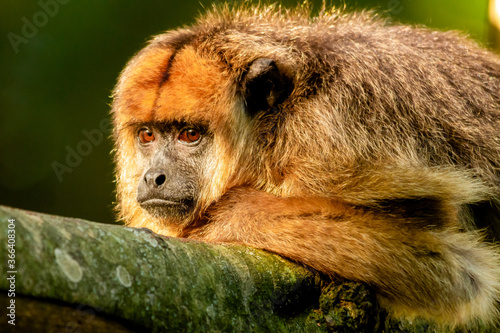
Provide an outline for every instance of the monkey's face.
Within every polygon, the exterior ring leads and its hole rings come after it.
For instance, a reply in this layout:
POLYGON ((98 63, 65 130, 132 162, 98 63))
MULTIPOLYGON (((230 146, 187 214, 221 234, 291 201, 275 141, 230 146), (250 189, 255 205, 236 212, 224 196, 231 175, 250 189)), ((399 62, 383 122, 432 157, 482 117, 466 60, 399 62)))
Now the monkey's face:
POLYGON ((202 166, 200 162, 204 160, 207 150, 212 144, 210 135, 204 126, 175 122, 167 123, 150 123, 139 125, 137 132, 137 149, 143 163, 143 173, 139 181, 137 192, 137 202, 154 217, 163 218, 182 219, 192 213, 200 191, 199 176, 202 172, 202 166))
POLYGON ((147 227, 155 231, 175 235, 184 226, 194 221, 206 208, 223 194, 233 173, 237 154, 233 153, 240 137, 235 134, 242 115, 241 101, 234 98, 234 79, 222 68, 220 63, 199 55, 189 44, 180 49, 151 45, 136 56, 122 74, 114 96, 113 114, 115 128, 118 204, 122 217, 136 226, 147 227))

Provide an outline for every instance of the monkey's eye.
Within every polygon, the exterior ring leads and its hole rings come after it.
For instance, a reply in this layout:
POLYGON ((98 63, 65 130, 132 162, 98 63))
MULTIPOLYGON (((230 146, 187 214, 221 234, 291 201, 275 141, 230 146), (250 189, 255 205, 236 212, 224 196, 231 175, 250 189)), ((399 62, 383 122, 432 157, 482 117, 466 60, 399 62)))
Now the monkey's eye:
POLYGON ((141 143, 146 144, 151 142, 155 140, 155 137, 153 133, 150 129, 144 128, 139 131, 138 136, 141 143))
POLYGON ((200 140, 201 135, 199 131, 195 129, 191 128, 187 128, 187 129, 182 130, 179 135, 179 141, 183 142, 184 143, 194 143, 200 140))

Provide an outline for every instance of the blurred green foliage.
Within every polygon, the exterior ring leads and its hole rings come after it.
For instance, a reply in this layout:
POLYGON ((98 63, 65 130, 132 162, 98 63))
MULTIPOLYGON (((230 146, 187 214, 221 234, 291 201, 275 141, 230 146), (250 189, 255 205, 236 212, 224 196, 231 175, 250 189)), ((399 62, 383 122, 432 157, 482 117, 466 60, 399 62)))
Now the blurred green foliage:
MULTIPOLYGON (((111 223, 114 219, 113 209, 114 191, 110 133, 105 133, 105 138, 99 142, 100 121, 109 117, 110 95, 119 73, 131 56, 141 48, 150 37, 163 31, 193 22, 195 17, 213 2, 204 0, 145 0, 141 1, 119 0, 100 1, 94 0, 43 0, 39 1, 17 0, 2 3, 0 17, 0 203, 32 210, 111 223), (55 173, 54 165, 67 165, 68 154, 70 150, 84 152, 86 156, 69 160, 73 166, 55 173), (30 31, 25 25, 27 21, 39 25, 30 31), (84 133, 95 133, 93 144, 84 133), (23 32, 31 37, 21 41, 16 36, 23 38, 23 32)), ((487 0, 409 0, 351 1, 331 1, 349 9, 374 8, 395 21, 422 24, 441 29, 462 29, 483 43, 487 40, 487 0)), ((316 10, 321 6, 321 1, 312 1, 316 10)), ((295 4, 295 1, 282 1, 286 5, 295 4)))

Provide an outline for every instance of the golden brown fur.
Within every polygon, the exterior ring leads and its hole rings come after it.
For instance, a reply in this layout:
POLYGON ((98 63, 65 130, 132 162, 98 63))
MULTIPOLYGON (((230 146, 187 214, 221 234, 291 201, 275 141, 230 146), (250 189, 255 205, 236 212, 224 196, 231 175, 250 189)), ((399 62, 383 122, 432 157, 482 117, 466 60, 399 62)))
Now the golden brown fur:
POLYGON ((498 303, 500 295, 500 267, 499 250, 474 231, 477 227, 488 227, 489 240, 498 239, 500 187, 500 59, 457 34, 389 24, 369 13, 347 14, 331 11, 310 19, 308 11, 289 11, 262 6, 258 7, 214 10, 203 17, 192 27, 168 32, 155 38, 133 58, 122 73, 114 95, 113 113, 115 128, 118 198, 121 217, 130 226, 147 227, 161 234, 221 242, 239 243, 275 252, 329 274, 366 282, 377 290, 383 303, 397 314, 422 316, 450 325, 480 322, 498 323, 498 303), (173 122, 206 123, 213 142, 198 171, 200 191, 193 210, 182 221, 152 216, 137 203, 137 186, 150 162, 143 160, 137 150, 137 124, 173 122), (290 79, 293 90, 278 107, 253 115, 248 114, 242 88, 250 63, 259 58, 273 58, 283 76, 290 79))

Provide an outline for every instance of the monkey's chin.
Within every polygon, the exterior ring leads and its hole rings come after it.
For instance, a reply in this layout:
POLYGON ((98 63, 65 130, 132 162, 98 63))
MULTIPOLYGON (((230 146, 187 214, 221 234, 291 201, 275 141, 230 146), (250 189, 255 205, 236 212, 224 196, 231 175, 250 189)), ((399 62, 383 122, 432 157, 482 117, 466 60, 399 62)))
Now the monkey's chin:
POLYGON ((163 199, 155 198, 139 202, 141 207, 145 210, 151 215, 156 218, 165 219, 173 221, 173 222, 178 221, 180 222, 185 220, 190 214, 193 210, 193 201, 188 199, 184 199, 179 201, 175 201, 163 199))

